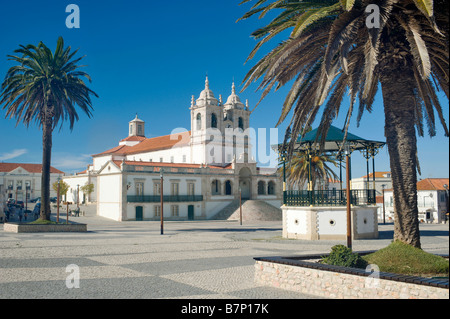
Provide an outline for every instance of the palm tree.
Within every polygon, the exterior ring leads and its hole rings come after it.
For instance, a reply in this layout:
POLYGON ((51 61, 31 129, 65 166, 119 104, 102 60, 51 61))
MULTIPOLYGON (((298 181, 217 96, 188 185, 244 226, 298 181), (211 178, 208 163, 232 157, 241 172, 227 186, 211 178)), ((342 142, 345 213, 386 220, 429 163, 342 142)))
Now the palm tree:
POLYGON ((0 103, 6 111, 6 118, 16 118, 17 124, 22 121, 28 127, 34 120, 42 128, 43 158, 42 156, 41 206, 40 219, 50 220, 50 174, 52 139, 52 134, 57 125, 69 120, 71 131, 75 122, 79 119, 75 106, 76 105, 91 118, 92 104, 90 94, 98 97, 96 93, 89 89, 83 80, 85 78, 91 81, 90 75, 78 69, 82 67, 77 64, 83 57, 72 59, 78 50, 71 52, 71 47, 64 48, 64 42, 62 36, 57 40, 57 44, 54 54, 46 45, 41 42, 36 46, 30 44, 26 46, 20 45, 20 49, 13 51, 19 55, 8 55, 9 59, 18 63, 9 69, 2 84, 2 90, 0 103))
MULTIPOLYGON (((317 155, 312 155, 311 160, 311 172, 309 169, 309 157, 308 152, 295 152, 286 166, 286 176, 288 184, 292 187, 296 187, 303 188, 310 179, 312 183, 311 190, 315 189, 315 185, 317 181, 327 181, 329 178, 334 180, 339 178, 330 166, 330 164, 338 168, 338 164, 334 156, 325 154, 317 155)), ((283 167, 279 167, 279 172, 282 172, 283 167)))
MULTIPOLYGON (((263 44, 288 29, 293 29, 288 39, 280 43, 253 66, 244 79, 244 91, 252 82, 262 79, 258 89, 264 89, 261 100, 274 88, 279 88, 292 81, 292 86, 283 105, 278 125, 284 121, 293 108, 293 115, 289 124, 294 138, 310 127, 322 109, 318 135, 325 137, 331 122, 338 116, 345 92, 351 97, 344 127, 346 135, 352 115, 357 107, 357 125, 365 110, 371 112, 376 93, 380 85, 384 104, 386 141, 388 146, 394 193, 395 216, 394 239, 420 248, 416 186, 418 169, 416 135, 424 136, 424 120, 430 136, 436 135, 435 122, 436 113, 448 137, 448 130, 436 92, 442 90, 449 97, 449 3, 445 0, 380 0, 369 6, 371 2, 367 0, 300 0, 276 1, 260 0, 240 19, 246 19, 256 14, 262 17, 272 10, 279 13, 268 25, 255 31, 252 35, 260 41, 250 55, 250 60, 263 44)), ((292 153, 292 142, 288 150, 292 153)), ((246 3, 252 0, 245 0, 241 3, 246 3)))

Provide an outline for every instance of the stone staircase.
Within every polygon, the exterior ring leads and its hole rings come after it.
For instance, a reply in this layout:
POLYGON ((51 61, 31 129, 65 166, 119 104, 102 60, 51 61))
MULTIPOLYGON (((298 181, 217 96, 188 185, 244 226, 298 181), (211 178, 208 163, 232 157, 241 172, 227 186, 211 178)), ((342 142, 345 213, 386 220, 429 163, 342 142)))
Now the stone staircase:
MULTIPOLYGON (((273 206, 261 200, 242 200, 242 221, 282 221, 282 213, 281 209, 273 206)), ((239 200, 235 200, 227 206, 218 213, 211 219, 222 220, 239 220, 240 216, 239 200)))
MULTIPOLYGON (((214 216, 210 219, 215 220, 227 220, 237 209, 239 213, 239 211, 240 203, 239 205, 239 200, 233 200, 230 204, 225 207, 214 216)), ((246 200, 242 200, 242 205, 245 201, 246 200)))

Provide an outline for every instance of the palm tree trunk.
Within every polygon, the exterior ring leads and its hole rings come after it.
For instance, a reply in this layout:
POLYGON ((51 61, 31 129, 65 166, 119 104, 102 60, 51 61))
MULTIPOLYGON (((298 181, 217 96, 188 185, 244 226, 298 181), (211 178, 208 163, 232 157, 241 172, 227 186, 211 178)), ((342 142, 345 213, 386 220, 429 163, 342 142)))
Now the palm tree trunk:
POLYGON ((50 216, 51 212, 50 207, 50 178, 51 156, 52 142, 53 120, 53 116, 51 111, 52 107, 51 105, 47 105, 44 111, 43 132, 42 140, 43 146, 42 168, 41 185, 41 205, 40 218, 44 220, 50 220, 50 216))
POLYGON ((417 148, 416 139, 414 105, 415 101, 413 89, 414 85, 414 77, 411 70, 408 67, 394 63, 397 65, 384 68, 383 74, 380 77, 383 96, 385 115, 385 135, 389 152, 394 200, 394 239, 419 248, 421 247, 418 217, 417 198, 417 148))

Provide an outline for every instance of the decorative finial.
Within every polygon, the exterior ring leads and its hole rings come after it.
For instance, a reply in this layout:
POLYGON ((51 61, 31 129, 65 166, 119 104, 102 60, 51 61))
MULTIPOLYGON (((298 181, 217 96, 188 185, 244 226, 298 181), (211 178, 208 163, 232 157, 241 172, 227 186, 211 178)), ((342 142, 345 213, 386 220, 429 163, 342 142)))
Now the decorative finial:
POLYGON ((209 81, 208 76, 206 73, 205 87, 205 89, 209 89, 209 81))
POLYGON ((234 80, 233 79, 232 86, 232 95, 236 95, 235 86, 234 80))
POLYGON ((191 106, 192 108, 195 104, 195 97, 193 94, 191 97, 191 106))
POLYGON ((250 108, 249 107, 249 102, 247 98, 246 100, 246 109, 250 108))
POLYGON ((223 103, 222 95, 220 93, 219 98, 220 105, 224 104, 223 103))

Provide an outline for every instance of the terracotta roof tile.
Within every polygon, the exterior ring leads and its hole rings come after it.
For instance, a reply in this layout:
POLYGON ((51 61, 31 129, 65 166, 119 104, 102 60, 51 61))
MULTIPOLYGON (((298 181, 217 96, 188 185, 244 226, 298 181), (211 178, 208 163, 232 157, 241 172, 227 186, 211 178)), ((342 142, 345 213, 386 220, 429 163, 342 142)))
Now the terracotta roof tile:
POLYGON ((153 151, 172 148, 177 146, 181 146, 188 145, 190 141, 190 130, 189 132, 185 132, 177 134, 169 135, 162 136, 153 138, 148 138, 144 140, 140 143, 134 146, 133 146, 126 150, 126 154, 133 154, 153 151))
POLYGON ((141 136, 130 136, 128 137, 123 139, 119 142, 130 141, 142 141, 146 139, 145 137, 141 136))
MULTIPOLYGON (((17 163, 0 163, 0 172, 10 172, 20 167, 30 173, 42 173, 42 164, 37 164, 17 163)), ((53 167, 51 167, 50 170, 51 173, 56 173, 63 174, 65 173, 53 167)))
MULTIPOLYGON (((375 178, 385 178, 385 176, 384 175, 392 173, 388 171, 386 172, 375 172, 375 178)), ((369 173, 369 177, 372 178, 373 174, 374 173, 369 173)), ((366 175, 364 176, 363 177, 363 178, 367 178, 367 175, 366 175)))
POLYGON ((175 147, 184 146, 189 144, 190 140, 190 131, 176 134, 168 135, 152 138, 146 138, 141 142, 137 145, 131 146, 120 145, 104 152, 92 156, 99 156, 112 154, 119 155, 125 155, 148 152, 159 150, 168 149, 175 147))
POLYGON ((444 185, 449 185, 449 179, 447 178, 429 178, 421 180, 417 184, 417 190, 445 190, 444 185))

